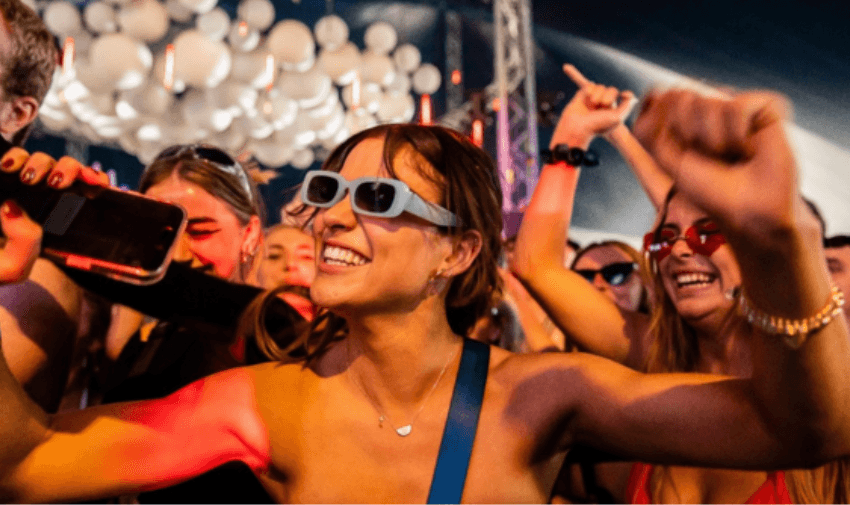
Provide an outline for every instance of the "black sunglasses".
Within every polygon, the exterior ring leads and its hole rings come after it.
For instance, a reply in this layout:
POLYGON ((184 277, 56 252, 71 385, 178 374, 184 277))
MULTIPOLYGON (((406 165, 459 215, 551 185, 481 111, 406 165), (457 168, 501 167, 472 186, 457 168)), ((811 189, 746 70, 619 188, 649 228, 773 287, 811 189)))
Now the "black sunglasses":
POLYGON ((585 269, 576 269, 574 271, 592 283, 597 274, 601 274, 604 280, 611 286, 619 286, 625 283, 633 272, 638 269, 638 264, 634 262, 618 262, 607 265, 599 270, 585 269))
POLYGON ((155 162, 170 159, 187 158, 204 161, 228 174, 236 177, 249 200, 253 202, 253 196, 247 173, 238 161, 233 158, 223 150, 212 146, 200 144, 178 144, 166 148, 158 154, 154 160, 155 162))

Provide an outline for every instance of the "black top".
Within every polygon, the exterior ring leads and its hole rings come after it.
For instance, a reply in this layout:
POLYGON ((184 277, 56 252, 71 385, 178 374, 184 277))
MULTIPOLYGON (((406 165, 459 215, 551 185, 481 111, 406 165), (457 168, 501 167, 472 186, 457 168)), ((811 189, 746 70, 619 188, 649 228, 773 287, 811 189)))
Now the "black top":
MULTIPOLYGON (((205 376, 234 367, 267 361, 252 338, 245 342, 245 356, 237 358, 231 348, 236 344, 236 329, 242 312, 263 291, 256 287, 232 283, 198 272, 183 264, 172 263, 163 279, 158 283, 147 286, 136 286, 79 270, 65 269, 66 273, 81 286, 114 301, 161 320, 144 343, 137 332, 126 345, 107 379, 103 403, 159 398, 167 395, 205 376)), ((198 477, 172 487, 138 495, 141 503, 273 503, 248 466, 240 462, 230 462, 198 477)), ((302 318, 297 311, 276 296, 267 310, 266 327, 281 345, 291 341, 302 318)))

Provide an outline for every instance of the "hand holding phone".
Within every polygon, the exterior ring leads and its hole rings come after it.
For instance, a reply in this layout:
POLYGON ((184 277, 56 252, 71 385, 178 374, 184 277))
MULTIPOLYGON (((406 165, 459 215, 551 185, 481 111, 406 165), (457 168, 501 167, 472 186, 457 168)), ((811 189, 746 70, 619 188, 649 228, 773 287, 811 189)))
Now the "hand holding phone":
MULTIPOLYGON (((26 161, 25 173, 31 184, 24 184, 18 171, 0 173, 0 203, 12 199, 37 223, 43 226, 42 255, 69 267, 92 271, 120 280, 136 284, 148 284, 158 281, 164 274, 172 256, 174 247, 185 226, 185 211, 178 206, 157 201, 139 195, 84 183, 80 180, 56 182, 55 174, 64 172, 58 167, 47 173, 54 161, 45 155, 34 155, 29 162, 17 155, 9 167, 4 165, 4 170, 22 169, 26 161), (34 175, 26 171, 34 165, 40 167, 34 175), (49 181, 64 189, 54 189, 42 179, 49 181)), ((11 146, 1 141, 0 152, 5 153, 11 146)))

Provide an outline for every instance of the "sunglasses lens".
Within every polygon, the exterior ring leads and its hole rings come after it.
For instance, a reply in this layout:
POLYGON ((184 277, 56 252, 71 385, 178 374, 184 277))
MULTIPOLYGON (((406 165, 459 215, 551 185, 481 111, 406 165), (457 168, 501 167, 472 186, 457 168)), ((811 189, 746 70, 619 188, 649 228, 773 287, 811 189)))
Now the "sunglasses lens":
POLYGON ((588 281, 592 283, 597 272, 598 271, 592 270, 587 270, 583 269, 581 270, 575 270, 575 272, 588 281))
POLYGON ((634 270, 634 264, 630 263, 616 263, 607 266, 600 270, 607 283, 613 286, 619 286, 626 282, 631 274, 634 270))
POLYGON ((179 154, 186 149, 186 145, 174 145, 167 148, 162 151, 156 156, 155 160, 161 160, 170 158, 175 156, 179 154))
POLYGON ((326 176, 315 176, 310 181, 307 190, 307 204, 321 205, 331 203, 339 190, 339 181, 332 177, 326 176))
POLYGON ((232 159, 229 155, 219 149, 206 147, 196 147, 195 151, 198 156, 203 159, 209 161, 225 166, 236 165, 236 161, 232 159))
POLYGON ((366 182, 361 184, 356 188, 354 196, 356 206, 360 209, 368 212, 379 213, 385 213, 391 208, 395 199, 396 191, 392 185, 381 182, 366 182))

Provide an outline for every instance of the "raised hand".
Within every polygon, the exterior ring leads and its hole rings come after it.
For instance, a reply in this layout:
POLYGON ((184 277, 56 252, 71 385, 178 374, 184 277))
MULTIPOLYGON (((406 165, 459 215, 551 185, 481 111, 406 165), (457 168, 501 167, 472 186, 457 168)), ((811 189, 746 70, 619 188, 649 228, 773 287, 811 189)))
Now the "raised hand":
POLYGON ((561 143, 567 144, 573 147, 587 148, 594 136, 606 134, 622 123, 630 112, 634 104, 634 94, 629 91, 621 91, 616 88, 597 84, 589 80, 572 65, 565 64, 563 70, 579 88, 577 92, 563 110, 555 129, 550 146, 561 143))
POLYGON ((661 167, 673 180, 678 190, 691 201, 734 229, 766 232, 793 223, 794 206, 798 204, 796 163, 784 130, 784 121, 788 114, 788 103, 779 95, 768 92, 747 92, 728 98, 707 97, 689 90, 673 90, 658 94, 648 95, 634 127, 635 134, 661 167))

